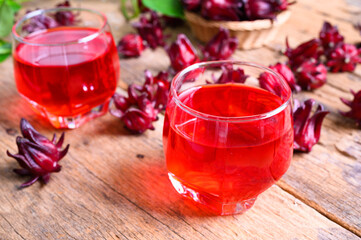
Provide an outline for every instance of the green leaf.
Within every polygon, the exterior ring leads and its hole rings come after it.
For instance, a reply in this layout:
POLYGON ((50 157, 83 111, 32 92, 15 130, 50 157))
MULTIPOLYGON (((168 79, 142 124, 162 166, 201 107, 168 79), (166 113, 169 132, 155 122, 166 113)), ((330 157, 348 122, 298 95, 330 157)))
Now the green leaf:
POLYGON ((14 22, 14 13, 12 9, 6 0, 0 0, 0 37, 4 37, 8 35, 11 31, 12 26, 14 22))
POLYGON ((12 10, 14 14, 15 13, 18 12, 21 8, 20 2, 19 4, 17 1, 11 0, 5 0, 12 10))
POLYGON ((0 62, 4 61, 5 59, 11 55, 12 47, 11 48, 11 43, 4 41, 0 39, 0 62))
POLYGON ((0 63, 7 59, 11 54, 9 53, 7 54, 0 54, 0 63))
POLYGON ((167 16, 180 18, 184 18, 183 6, 182 5, 180 1, 181 0, 142 0, 142 3, 147 7, 155 11, 163 14, 167 16))

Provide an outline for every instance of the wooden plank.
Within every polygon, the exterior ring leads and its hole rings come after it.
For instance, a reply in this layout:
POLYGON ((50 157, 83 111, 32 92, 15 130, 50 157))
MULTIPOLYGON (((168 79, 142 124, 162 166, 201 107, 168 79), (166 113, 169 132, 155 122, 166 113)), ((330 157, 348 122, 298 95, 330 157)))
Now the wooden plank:
POLYGON ((17 95, 10 79, 5 81, 8 85, 6 92, 1 95, 0 104, 15 105, 18 110, 13 112, 11 121, 4 107, 0 109, 0 116, 7 116, 0 120, 0 136, 2 140, 0 147, 0 157, 4 163, 0 169, 1 190, 0 201, 0 238, 24 239, 83 239, 87 238, 154 239, 233 239, 237 238, 260 239, 357 239, 357 236, 336 224, 276 186, 260 196, 253 209, 242 215, 223 217, 213 216, 184 200, 174 191, 167 177, 161 143, 162 117, 156 124, 156 131, 150 131, 140 136, 129 135, 121 126, 118 120, 109 115, 93 121, 74 131, 67 131, 66 142, 71 144, 70 152, 62 161, 63 170, 57 174, 53 174, 49 184, 41 187, 38 183, 31 187, 20 191, 15 188, 24 180, 18 177, 10 170, 16 166, 15 161, 5 155, 5 149, 16 152, 15 137, 20 116, 25 116, 42 132, 49 136, 54 130, 31 112, 17 95))

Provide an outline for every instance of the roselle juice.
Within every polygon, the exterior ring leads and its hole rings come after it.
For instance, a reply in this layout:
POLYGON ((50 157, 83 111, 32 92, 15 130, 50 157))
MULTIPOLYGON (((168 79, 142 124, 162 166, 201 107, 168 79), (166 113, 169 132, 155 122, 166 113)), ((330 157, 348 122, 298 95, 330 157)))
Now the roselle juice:
MULTIPOLYGON (((188 112, 177 105, 174 100, 170 100, 166 113, 163 136, 167 166, 172 183, 181 194, 205 205, 222 214, 227 213, 227 206, 236 207, 231 204, 249 200, 250 205, 259 194, 267 189, 285 173, 289 166, 292 154, 293 134, 291 116, 289 107, 271 117, 264 117, 257 120, 248 120, 243 122, 234 118, 239 117, 257 115, 267 113, 281 106, 283 101, 277 96, 265 90, 240 84, 212 84, 191 88, 180 93, 179 100, 193 112, 188 112), (221 120, 214 120, 218 117, 228 117, 229 121, 221 120), (208 118, 203 117, 207 115, 212 115, 208 118)), ((234 209, 229 209, 230 214, 238 211, 234 209)))
POLYGON ((42 31, 38 31, 29 35, 25 39, 26 43, 21 43, 17 45, 14 55, 14 66, 16 83, 19 93, 29 100, 35 108, 39 110, 43 115, 44 113, 54 116, 70 117, 85 113, 90 111, 94 108, 108 101, 115 91, 119 72, 119 61, 115 45, 112 37, 110 33, 98 33, 99 29, 74 27, 61 27, 42 31), (77 40, 86 37, 84 41, 77 42, 77 40), (42 45, 41 44, 50 43, 54 46, 42 45))

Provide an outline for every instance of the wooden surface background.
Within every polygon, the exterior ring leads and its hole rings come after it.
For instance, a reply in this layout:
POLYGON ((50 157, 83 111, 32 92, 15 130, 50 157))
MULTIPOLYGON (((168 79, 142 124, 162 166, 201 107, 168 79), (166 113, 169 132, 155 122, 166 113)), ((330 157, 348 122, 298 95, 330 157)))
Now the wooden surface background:
MULTIPOLYGON (((55 130, 43 119, 35 115, 17 93, 13 77, 12 60, 8 59, 0 65, 0 235, 0 239, 293 239, 360 239, 361 232, 361 129, 356 127, 353 121, 342 117, 338 112, 349 110, 338 97, 351 98, 350 89, 361 90, 361 66, 353 73, 328 74, 328 84, 312 92, 303 92, 296 95, 297 99, 314 98, 330 111, 324 122, 320 141, 309 154, 295 154, 290 169, 278 183, 260 196, 252 209, 242 215, 221 217, 208 214, 178 195, 172 187, 167 177, 161 139, 163 117, 155 124, 156 130, 137 136, 131 135, 123 128, 118 120, 109 114, 86 124, 78 129, 66 132, 66 143, 70 143, 71 147, 68 155, 61 162, 62 172, 52 175, 50 183, 44 187, 38 183, 31 187, 21 190, 16 189, 25 179, 17 176, 12 171, 17 165, 14 160, 6 156, 6 150, 17 152, 15 138, 19 134, 19 122, 21 117, 27 118, 39 131, 50 137, 55 130)), ((361 9, 349 4, 360 4, 360 1, 326 0, 300 0, 292 8, 292 16, 282 28, 275 41, 260 49, 236 52, 232 58, 247 61, 254 61, 266 65, 285 60, 280 51, 284 49, 284 40, 287 35, 291 45, 295 46, 301 42, 317 36, 324 20, 336 24, 348 43, 361 42, 361 35, 352 28, 352 22, 361 16, 361 9)), ((159 48, 154 51, 147 49, 140 58, 121 60, 121 77, 119 92, 132 82, 143 82, 143 71, 148 68, 155 73, 168 68, 169 61, 164 50, 159 48)), ((120 13, 118 1, 89 1, 81 1, 81 6, 100 10, 107 15, 116 40, 126 33, 134 31, 124 20, 120 13)), ((24 4, 29 8, 54 6, 57 1, 31 1, 24 4)), ((184 32, 197 44, 186 25, 175 29, 167 29, 174 40, 176 33, 184 32)))

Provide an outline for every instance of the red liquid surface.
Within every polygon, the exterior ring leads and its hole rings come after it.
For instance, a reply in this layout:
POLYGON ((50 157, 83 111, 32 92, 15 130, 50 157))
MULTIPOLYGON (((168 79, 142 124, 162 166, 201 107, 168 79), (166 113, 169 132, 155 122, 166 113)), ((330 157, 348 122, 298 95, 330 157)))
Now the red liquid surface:
MULTIPOLYGON (((208 205, 216 205, 220 203, 235 203, 254 198, 269 187, 285 173, 289 166, 292 155, 293 134, 290 107, 272 117, 261 120, 240 123, 216 122, 194 117, 181 109, 171 99, 166 112, 163 137, 168 171, 173 175, 175 179, 187 187, 199 193, 199 202, 208 205)), ((216 116, 231 117, 237 117, 255 115, 271 111, 282 105, 282 100, 277 96, 264 90, 238 84, 227 84, 217 85, 213 84, 189 89, 181 93, 179 97, 184 104, 200 112, 216 116)))
MULTIPOLYGON (((112 37, 110 33, 104 33, 91 40, 81 43, 58 46, 36 46, 29 44, 20 43, 16 48, 14 55, 14 60, 15 78, 18 90, 23 96, 49 113, 56 116, 75 116, 79 114, 85 113, 109 100, 115 91, 119 72, 119 61, 115 45, 112 37)), ((46 30, 29 35, 25 40, 34 43, 52 43, 54 44, 67 41, 74 41, 88 36, 97 32, 97 29, 87 28, 62 27, 46 30)))

